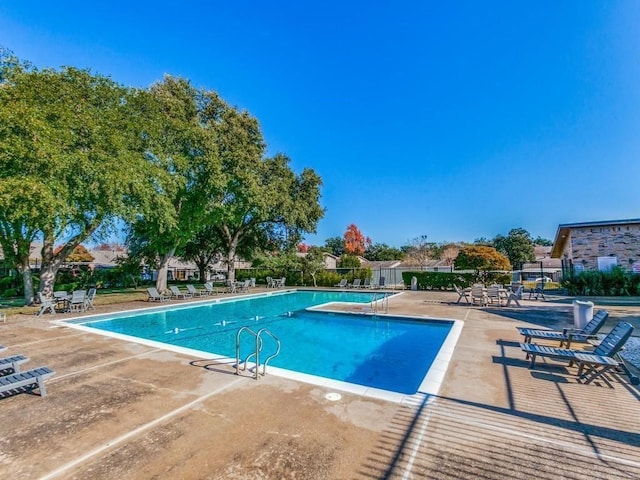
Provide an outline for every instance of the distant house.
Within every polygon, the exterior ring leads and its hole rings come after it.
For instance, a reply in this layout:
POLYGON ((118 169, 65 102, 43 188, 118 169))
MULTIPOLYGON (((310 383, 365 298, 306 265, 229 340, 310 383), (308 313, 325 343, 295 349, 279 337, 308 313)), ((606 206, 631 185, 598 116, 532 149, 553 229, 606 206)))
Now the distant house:
MULTIPOLYGON (((323 252, 323 259, 325 264, 325 268, 330 270, 334 270, 337 268, 337 264, 340 258, 340 257, 327 252, 323 252)), ((305 252, 296 252, 297 257, 306 257, 307 253, 305 252)))
POLYGON ((627 271, 632 271, 640 273, 640 219, 627 219, 625 220, 601 221, 559 225, 554 241, 551 257, 561 259, 564 271, 571 270, 578 272, 588 270, 594 271, 598 270, 603 271, 609 270, 616 265, 627 271))
POLYGON ((550 278, 554 281, 559 281, 560 274, 562 270, 562 260, 558 258, 551 258, 552 246, 542 246, 534 246, 535 262, 526 262, 522 264, 521 270, 514 271, 514 278, 520 281, 524 280, 532 281, 538 278, 545 277, 550 278))

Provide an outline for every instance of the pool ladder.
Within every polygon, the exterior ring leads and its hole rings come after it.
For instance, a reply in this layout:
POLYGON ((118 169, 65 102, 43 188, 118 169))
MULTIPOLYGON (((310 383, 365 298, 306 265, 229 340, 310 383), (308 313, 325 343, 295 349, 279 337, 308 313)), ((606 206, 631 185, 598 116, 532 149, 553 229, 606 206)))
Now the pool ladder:
POLYGON ((374 314, 377 314, 380 306, 385 314, 388 313, 389 305, 389 296, 383 293, 381 298, 378 297, 378 293, 375 293, 371 301, 371 308, 374 314), (381 305, 379 305, 379 300, 381 300, 381 305))
POLYGON ((275 352, 266 358, 264 362, 262 375, 266 375, 266 368, 269 361, 274 358, 280 353, 281 345, 280 340, 271 332, 267 328, 262 328, 256 332, 247 326, 243 326, 238 331, 236 335, 236 374, 239 375, 240 367, 242 362, 243 366, 242 370, 246 370, 248 361, 255 355, 255 368, 254 377, 257 381, 259 377, 260 355, 263 345, 262 334, 267 335, 271 337, 275 340, 277 347, 275 352), (240 360, 240 340, 243 332, 252 335, 255 339, 255 352, 250 353, 241 363, 240 360))

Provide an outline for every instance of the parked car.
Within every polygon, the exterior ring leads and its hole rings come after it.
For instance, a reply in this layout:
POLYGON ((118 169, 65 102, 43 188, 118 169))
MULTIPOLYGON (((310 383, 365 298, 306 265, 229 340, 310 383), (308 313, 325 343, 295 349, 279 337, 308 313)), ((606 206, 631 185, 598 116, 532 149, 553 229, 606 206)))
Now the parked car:
POLYGON ((546 283, 553 282, 553 280, 549 277, 545 276, 543 277, 539 277, 534 280, 537 283, 546 283))

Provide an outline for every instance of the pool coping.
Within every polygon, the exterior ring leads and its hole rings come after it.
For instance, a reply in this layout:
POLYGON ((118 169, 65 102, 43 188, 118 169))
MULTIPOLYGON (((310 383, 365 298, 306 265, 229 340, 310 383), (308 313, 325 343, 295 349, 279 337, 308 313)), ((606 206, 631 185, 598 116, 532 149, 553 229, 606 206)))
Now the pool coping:
MULTIPOLYGON (((427 321, 446 322, 452 324, 451 328, 415 394, 404 394, 303 373, 272 366, 268 367, 269 373, 279 377, 366 397, 397 403, 412 403, 424 401, 424 397, 434 397, 438 394, 464 325, 463 320, 426 316, 416 316, 375 312, 368 309, 358 312, 353 312, 329 308, 333 305, 362 305, 362 303, 329 302, 304 309, 309 311, 359 316, 363 315, 405 319, 416 321, 427 321)), ((86 332, 126 341, 202 359, 205 358, 235 365, 236 359, 204 351, 169 344, 124 334, 88 327, 73 321, 86 321, 98 317, 106 317, 135 312, 150 313, 157 310, 165 310, 170 305, 164 304, 139 309, 110 312, 50 321, 51 324, 61 327, 67 327, 86 332)), ((299 291, 311 291, 304 289, 285 289, 276 291, 213 299, 209 297, 205 299, 182 304, 174 304, 172 310, 178 310, 206 303, 220 303, 230 301, 237 301, 252 297, 269 296, 299 291)), ((255 369, 255 364, 249 363, 247 369, 255 369)), ((396 292, 400 296, 403 292, 396 292)))

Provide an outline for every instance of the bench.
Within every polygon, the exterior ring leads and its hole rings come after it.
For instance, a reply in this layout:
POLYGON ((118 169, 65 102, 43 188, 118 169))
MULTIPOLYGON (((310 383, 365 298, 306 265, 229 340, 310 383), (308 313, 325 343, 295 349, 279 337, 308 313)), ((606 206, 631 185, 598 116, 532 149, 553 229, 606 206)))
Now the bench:
POLYGON ((10 369, 13 371, 10 373, 20 373, 20 365, 28 361, 28 358, 22 355, 9 356, 11 357, 0 358, 0 372, 2 372, 10 369))
POLYGON ((38 388, 42 397, 46 396, 46 390, 44 381, 56 373, 47 367, 39 367, 37 368, 14 374, 0 377, 0 394, 13 391, 13 390, 25 387, 32 389, 38 388))

